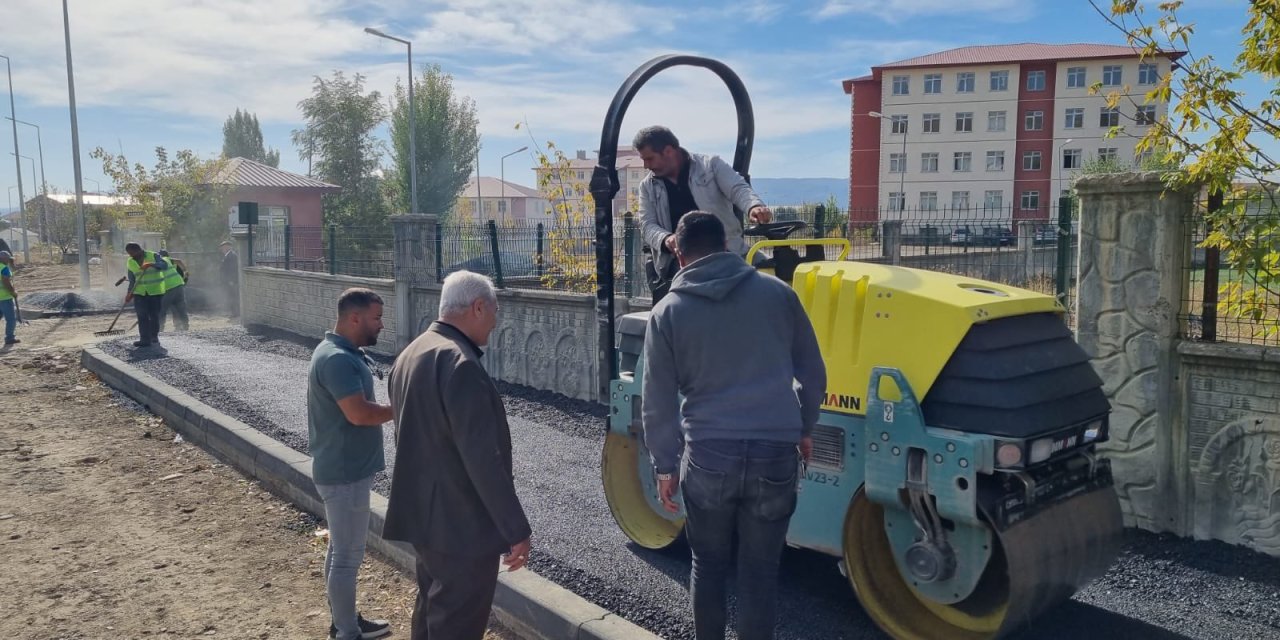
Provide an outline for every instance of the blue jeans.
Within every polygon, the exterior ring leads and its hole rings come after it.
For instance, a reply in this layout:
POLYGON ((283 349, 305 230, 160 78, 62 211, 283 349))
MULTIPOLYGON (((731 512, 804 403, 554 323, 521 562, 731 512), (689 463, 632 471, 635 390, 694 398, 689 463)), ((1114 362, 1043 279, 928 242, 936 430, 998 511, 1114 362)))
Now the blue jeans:
POLYGON ((357 620, 356 591, 358 570, 364 559, 370 512, 370 493, 374 477, 370 476, 352 483, 335 485, 315 485, 324 503, 326 520, 329 528, 329 538, 325 562, 326 589, 333 623, 337 630, 337 640, 353 640, 361 636, 357 620))
POLYGON ((692 552, 691 590, 696 640, 722 640, 725 636, 726 614, 726 579, 731 565, 734 534, 737 538, 737 631, 739 640, 770 639, 774 637, 778 569, 790 519, 795 510, 797 498, 798 451, 795 444, 770 441, 732 440, 709 440, 688 443, 682 462, 681 481, 687 516, 685 532, 692 552))
POLYGON ((17 322, 15 301, 12 299, 7 299, 0 302, 0 315, 2 315, 5 323, 5 341, 12 341, 15 337, 15 330, 17 322))

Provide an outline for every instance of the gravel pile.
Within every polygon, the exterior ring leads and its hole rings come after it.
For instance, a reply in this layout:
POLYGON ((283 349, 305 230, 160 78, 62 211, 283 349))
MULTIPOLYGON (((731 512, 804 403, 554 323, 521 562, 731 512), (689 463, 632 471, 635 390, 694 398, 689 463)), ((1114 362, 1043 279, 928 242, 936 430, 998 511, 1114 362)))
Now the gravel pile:
MULTIPOLYGON (((536 535, 530 566, 543 576, 668 639, 693 638, 687 590, 689 566, 688 549, 679 543, 666 551, 646 551, 626 541, 613 522, 600 488, 599 459, 606 408, 518 385, 499 384, 511 422, 517 486, 536 535)), ((1104 577, 1046 616, 1019 638, 1061 640, 1087 637, 1092 640, 1260 638, 1280 636, 1280 560, 1217 542, 1197 542, 1137 531, 1127 531, 1120 559, 1104 577)), ((239 327, 162 337, 172 357, 154 353, 136 355, 128 337, 102 344, 104 349, 300 451, 306 451, 305 417, 300 417, 295 398, 304 393, 306 365, 316 341, 278 332, 248 334, 239 327)), ((838 573, 835 559, 815 552, 787 549, 780 577, 778 638, 783 640, 884 638, 860 608, 846 579, 838 573)), ((389 369, 390 358, 376 357, 375 368, 389 369)), ((389 485, 381 476, 375 489, 386 495, 389 485)))
POLYGON ((68 314, 113 312, 119 309, 123 301, 124 292, 111 291, 94 289, 86 291, 40 291, 23 295, 20 302, 24 309, 38 310, 46 314, 68 314))

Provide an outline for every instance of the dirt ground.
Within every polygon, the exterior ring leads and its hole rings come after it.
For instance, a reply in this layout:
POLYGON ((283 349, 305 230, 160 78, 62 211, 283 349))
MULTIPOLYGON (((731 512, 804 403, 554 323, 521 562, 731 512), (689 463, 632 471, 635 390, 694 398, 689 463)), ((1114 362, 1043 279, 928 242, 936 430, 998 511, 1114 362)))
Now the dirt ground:
MULTIPOLYGON (((4 577, 0 582, 0 637, 57 640, 112 638, 326 638, 329 621, 322 574, 324 548, 323 523, 283 502, 195 446, 179 441, 163 421, 110 391, 79 365, 79 347, 106 323, 100 316, 34 320, 18 329, 23 343, 0 351, 0 557, 4 577)), ((405 637, 416 592, 413 578, 370 556, 360 573, 359 608, 366 617, 390 620, 396 637, 405 637)), ((192 328, 222 324, 224 319, 196 318, 192 328)), ((491 640, 517 637, 495 628, 491 640)), ((18 279, 19 291, 38 290, 18 279)), ((51 288, 63 287, 51 273, 51 288)))

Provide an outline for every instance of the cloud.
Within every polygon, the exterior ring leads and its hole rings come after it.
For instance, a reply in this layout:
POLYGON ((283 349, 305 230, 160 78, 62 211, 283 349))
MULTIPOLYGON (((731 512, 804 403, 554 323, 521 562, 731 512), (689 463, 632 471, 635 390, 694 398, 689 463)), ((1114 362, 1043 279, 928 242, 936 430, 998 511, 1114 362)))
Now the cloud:
POLYGON ((1023 20, 1030 16, 1031 9, 1027 0, 970 0, 966 3, 953 0, 828 0, 814 15, 820 20, 854 13, 872 15, 893 23, 916 17, 944 16, 958 14, 968 16, 983 14, 1008 22, 1023 20))

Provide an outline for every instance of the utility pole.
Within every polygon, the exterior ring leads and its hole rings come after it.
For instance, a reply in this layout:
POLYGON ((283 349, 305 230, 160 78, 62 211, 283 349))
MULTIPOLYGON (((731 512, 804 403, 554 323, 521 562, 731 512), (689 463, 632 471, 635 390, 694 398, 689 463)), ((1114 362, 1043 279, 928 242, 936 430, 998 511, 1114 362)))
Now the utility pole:
MULTIPOLYGON (((19 209, 20 217, 23 223, 23 230, 24 234, 29 231, 25 211, 25 200, 22 183, 19 144, 18 140, 14 94, 12 79, 11 62, 9 56, 0 56, 5 58, 8 75, 8 83, 10 100, 13 142, 14 146, 15 165, 17 173, 17 184, 19 199, 19 209)), ((30 263, 29 243, 24 235, 23 250, 24 263, 30 263)))
POLYGON ((63 0, 64 28, 65 41, 72 140, 73 164, 75 180, 78 227, 78 243, 81 289, 85 290, 89 289, 90 283, 88 265, 88 254, 86 221, 83 202, 83 188, 77 118, 69 22, 69 13, 67 0, 63 0))

